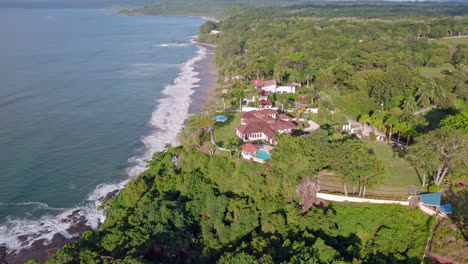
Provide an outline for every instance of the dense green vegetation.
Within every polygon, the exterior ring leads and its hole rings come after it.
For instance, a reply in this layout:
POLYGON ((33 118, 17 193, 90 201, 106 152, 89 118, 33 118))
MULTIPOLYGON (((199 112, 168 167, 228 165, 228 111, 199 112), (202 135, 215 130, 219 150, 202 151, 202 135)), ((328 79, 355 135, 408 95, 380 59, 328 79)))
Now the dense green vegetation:
POLYGON ((427 39, 463 35, 468 31, 466 18, 453 15, 464 15, 467 5, 447 4, 391 3, 322 3, 320 4, 294 5, 283 8, 271 7, 251 9, 219 23, 210 22, 200 29, 200 40, 218 44, 216 61, 222 75, 229 77, 238 76, 230 82, 233 102, 246 95, 245 88, 251 88, 252 79, 274 79, 280 83, 298 82, 304 85, 300 92, 307 97, 314 98, 310 104, 321 107, 333 107, 356 119, 369 115, 369 122, 384 132, 409 141, 416 135, 427 131, 427 121, 420 115, 412 115, 416 110, 435 105, 440 108, 461 109, 466 106, 467 95, 466 76, 466 52, 467 38, 459 39, 456 48, 446 43, 427 39), (212 29, 221 30, 221 34, 214 35, 208 34, 212 29), (332 100, 325 98, 323 94, 330 96, 332 100))
POLYGON ((119 14, 130 15, 165 15, 206 16, 221 19, 229 16, 235 13, 239 13, 248 8, 273 4, 278 4, 280 1, 266 0, 257 0, 253 1, 245 0, 193 0, 189 1, 185 0, 161 0, 143 7, 130 8, 119 11, 119 14))
MULTIPOLYGON (((397 188, 417 183, 413 165, 417 167, 423 186, 431 184, 441 185, 467 180, 468 117, 467 110, 468 90, 466 72, 468 38, 440 39, 468 35, 467 5, 462 3, 399 3, 345 2, 311 3, 307 1, 168 1, 164 0, 146 7, 120 13, 135 15, 203 15, 226 19, 220 22, 208 22, 199 29, 199 41, 216 44, 216 63, 220 71, 220 96, 233 109, 244 97, 256 93, 251 84, 253 79, 274 79, 281 84, 292 82, 300 83, 299 94, 271 96, 274 102, 288 108, 294 108, 297 100, 303 105, 320 108, 319 114, 305 114, 297 108, 293 115, 314 119, 324 128, 304 136, 279 136, 279 144, 271 151, 272 159, 263 164, 240 160, 234 153, 219 154, 209 142, 209 131, 214 128, 217 139, 224 147, 238 149, 238 144, 231 139, 238 121, 238 114, 229 114, 229 123, 214 124, 214 106, 209 106, 191 118, 179 136, 181 147, 167 147, 166 151, 155 153, 147 171, 131 181, 125 189, 104 206, 107 217, 100 230, 88 232, 77 242, 66 246, 46 263, 420 263, 435 219, 419 211, 398 205, 347 204, 321 203, 305 210, 301 202, 308 197, 298 194, 298 186, 318 175, 326 175, 326 180, 339 179, 340 189, 363 196, 371 190, 378 190, 384 184, 397 188), (366 142, 344 135, 340 130, 348 117, 370 124, 399 142, 400 150, 392 151, 389 146, 366 142), (216 29, 221 34, 209 34, 216 29)), ((466 244, 466 191, 458 191, 447 198, 454 206, 456 222, 440 225, 434 236, 433 251, 440 254, 447 252, 464 260, 465 256, 460 252, 466 244), (446 239, 455 236, 455 250, 448 250, 446 239)))
MULTIPOLYGON (((325 168, 336 171, 361 169, 369 171, 348 180, 363 183, 372 179, 372 174, 379 173, 365 164, 379 162, 370 156, 365 160, 357 156, 349 157, 350 163, 336 164, 335 159, 345 149, 355 153, 366 149, 365 143, 351 139, 340 142, 331 142, 326 133, 318 132, 310 136, 282 138, 269 164, 262 164, 205 154, 188 145, 169 149, 165 152, 155 153, 147 171, 131 181, 121 193, 107 203, 105 207, 107 218, 100 230, 86 233, 78 242, 66 246, 46 263, 262 263, 420 263, 427 239, 434 219, 417 210, 398 205, 349 205, 329 204, 324 208, 314 207, 304 214, 297 202, 304 198, 294 192, 302 177, 311 176, 325 168), (351 162, 353 159, 367 162, 351 162)), ((360 152, 365 155, 372 152, 360 152)))
MULTIPOLYGON (((324 126, 340 130, 345 120, 344 116, 369 124, 403 145, 409 145, 423 139, 425 134, 442 126, 466 127, 468 117, 459 113, 466 111, 468 92, 466 68, 468 38, 444 39, 431 40, 436 38, 464 36, 468 31, 468 21, 462 15, 466 14, 467 4, 411 3, 322 3, 300 4, 279 7, 271 6, 246 10, 219 23, 209 22, 200 28, 199 40, 217 44, 216 61, 222 75, 221 80, 231 80, 224 84, 222 97, 234 104, 247 95, 256 93, 251 84, 253 79, 273 79, 282 84, 293 82, 300 83, 299 94, 289 101, 299 100, 301 104, 320 108, 320 114, 307 116, 324 126), (208 34, 212 30, 220 30, 220 34, 208 34), (448 126, 447 122, 458 122, 448 126)), ((452 164, 446 173, 462 177, 440 177, 433 164, 415 162, 424 175, 429 175, 426 183, 441 184, 448 180, 467 180, 466 157, 459 155, 460 162, 452 164)), ((467 134, 454 132, 463 142, 467 134)), ((282 99, 271 97, 279 105, 284 105, 282 99)), ((447 128, 443 133, 453 133, 447 128)), ((429 152, 434 149, 429 147, 424 150, 429 152)), ((466 148, 456 150, 463 152, 466 148)))

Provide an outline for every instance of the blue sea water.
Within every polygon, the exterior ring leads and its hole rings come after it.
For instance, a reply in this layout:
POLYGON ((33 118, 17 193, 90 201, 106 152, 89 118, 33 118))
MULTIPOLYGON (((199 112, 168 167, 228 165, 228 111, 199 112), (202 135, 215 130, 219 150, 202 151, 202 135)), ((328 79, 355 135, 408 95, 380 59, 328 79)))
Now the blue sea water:
POLYGON ((112 15, 112 11, 73 9, 0 9, 0 243, 12 248, 21 246, 15 238, 19 235, 31 235, 44 228, 51 232, 39 238, 50 238, 52 232, 63 232, 68 227, 59 220, 77 208, 83 208, 82 212, 95 227, 103 216, 94 209, 100 204, 96 200, 101 195, 123 185, 128 176, 135 176, 144 169, 146 159, 150 158, 153 151, 161 150, 166 143, 172 142, 187 116, 191 95, 198 79, 193 65, 204 58, 206 49, 189 43, 204 19, 192 17, 133 17, 112 15))

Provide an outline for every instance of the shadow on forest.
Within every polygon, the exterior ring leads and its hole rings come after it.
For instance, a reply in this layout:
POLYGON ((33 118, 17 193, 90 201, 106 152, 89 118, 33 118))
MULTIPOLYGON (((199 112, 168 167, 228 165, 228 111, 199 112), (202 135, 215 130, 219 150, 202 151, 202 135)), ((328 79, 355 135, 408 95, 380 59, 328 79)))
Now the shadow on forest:
POLYGON ((465 189, 455 192, 451 190, 444 193, 443 199, 443 203, 452 203, 453 212, 454 222, 462 233, 465 239, 468 240, 468 190, 465 189))
POLYGON ((432 110, 428 112, 423 116, 429 124, 428 123, 427 130, 433 130, 439 127, 440 123, 443 119, 449 115, 453 115, 458 113, 459 111, 455 109, 450 108, 448 109, 438 109, 432 110))

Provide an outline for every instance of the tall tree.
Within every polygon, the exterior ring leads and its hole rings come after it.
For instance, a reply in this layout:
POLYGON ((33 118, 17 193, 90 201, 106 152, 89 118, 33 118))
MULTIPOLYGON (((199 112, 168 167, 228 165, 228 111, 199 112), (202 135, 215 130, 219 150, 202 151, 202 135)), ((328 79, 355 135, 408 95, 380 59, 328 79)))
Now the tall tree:
POLYGON ((397 116, 393 115, 391 115, 386 119, 384 123, 389 127, 388 132, 389 130, 388 137, 391 142, 391 138, 393 134, 393 127, 397 125, 399 121, 397 116))
POLYGON ((338 173, 342 178, 344 182, 344 188, 346 193, 346 183, 357 185, 359 189, 358 195, 364 196, 367 188, 370 188, 383 182, 384 178, 384 165, 375 155, 373 151, 364 141, 356 139, 349 139, 342 143, 338 143, 339 145, 332 150, 335 150, 331 153, 333 156, 330 160, 332 169, 338 173))
POLYGON ((468 133, 457 130, 451 130, 448 128, 439 128, 415 139, 417 143, 409 147, 409 157, 420 167, 425 168, 432 177, 435 184, 439 185, 444 182, 446 175, 457 166, 467 167, 468 163, 468 133))

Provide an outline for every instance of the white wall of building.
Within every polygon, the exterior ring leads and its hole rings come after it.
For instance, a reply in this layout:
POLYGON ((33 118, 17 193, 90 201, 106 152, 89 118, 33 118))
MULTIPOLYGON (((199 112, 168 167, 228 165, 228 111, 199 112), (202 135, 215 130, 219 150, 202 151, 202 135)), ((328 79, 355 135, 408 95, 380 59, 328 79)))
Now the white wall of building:
POLYGON ((296 91, 296 87, 292 86, 278 86, 276 89, 276 93, 295 93, 296 91))

